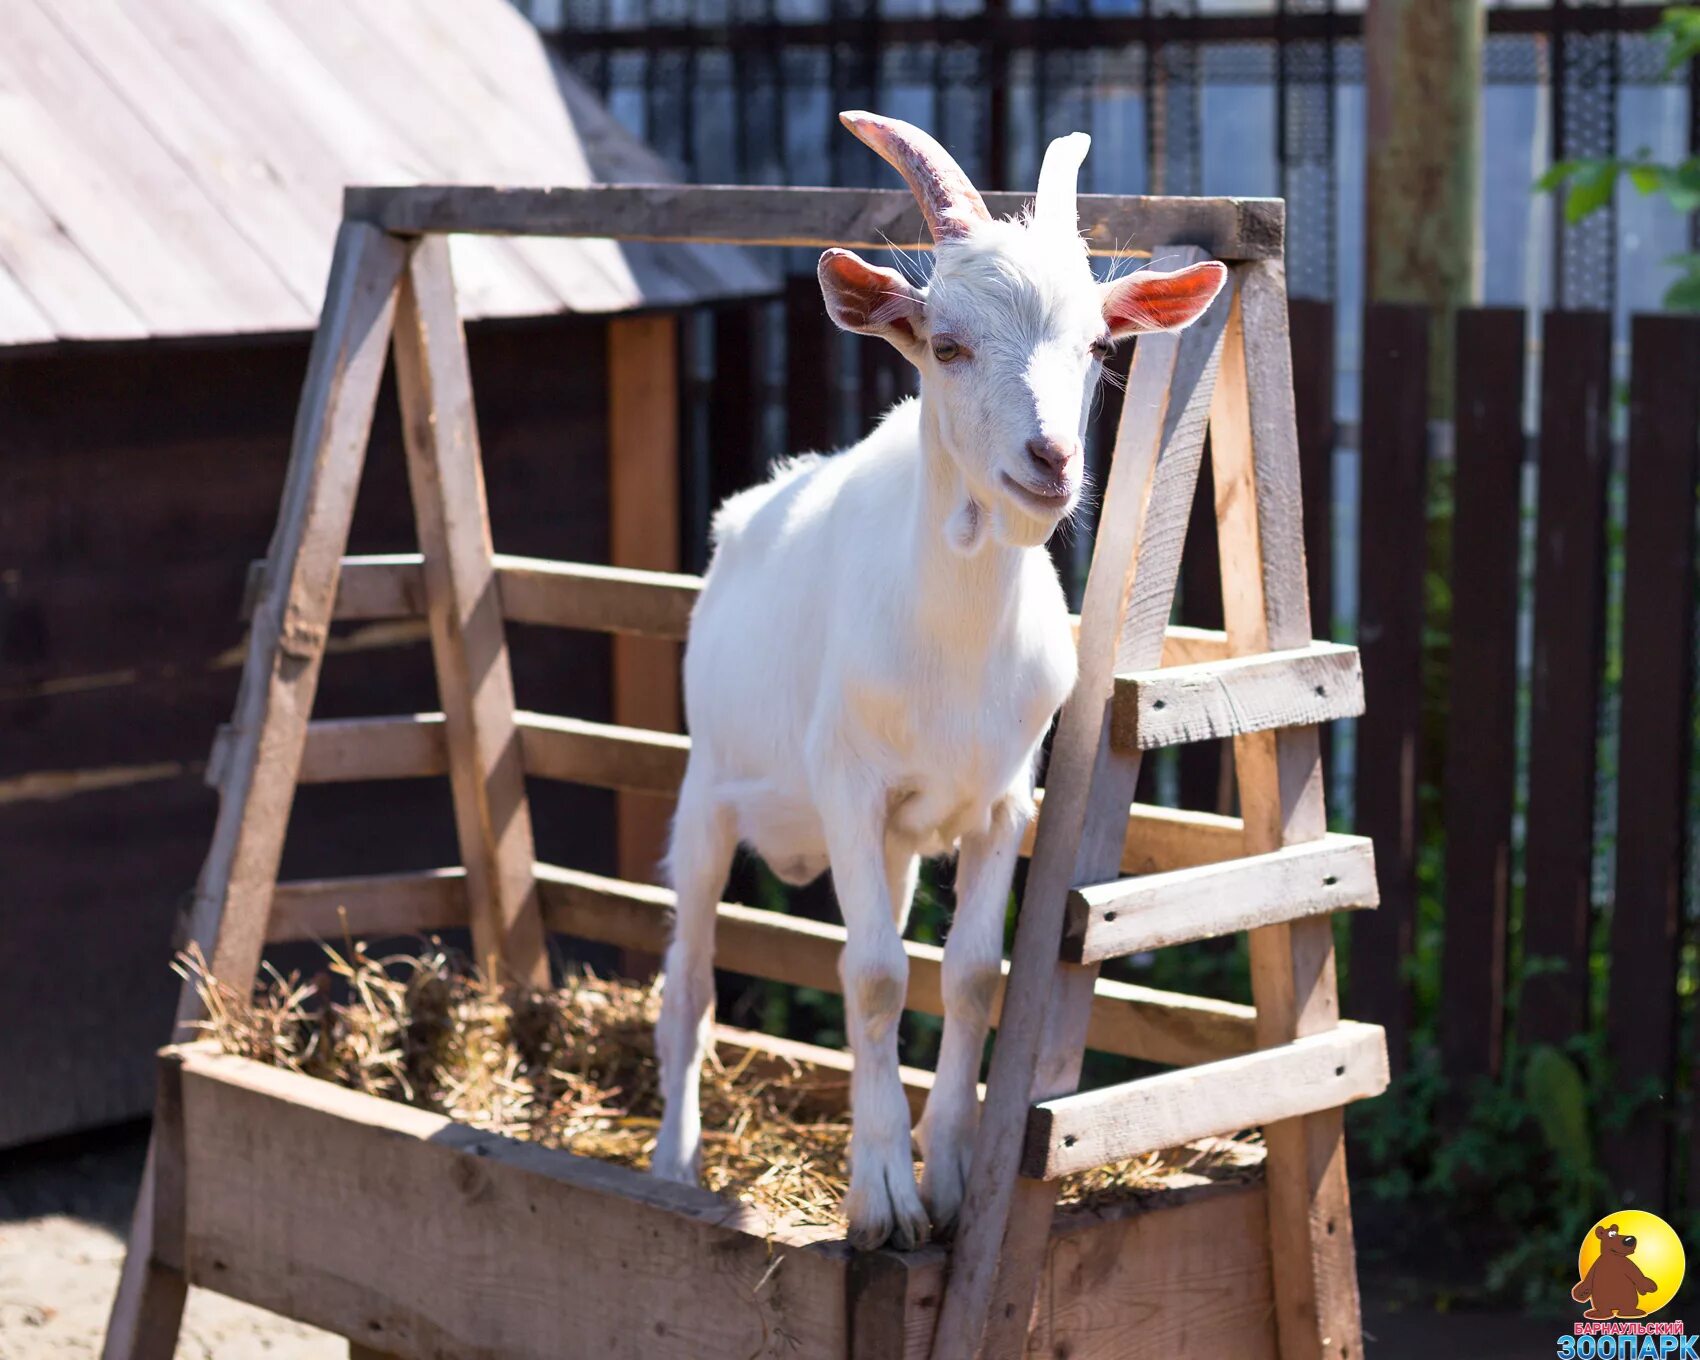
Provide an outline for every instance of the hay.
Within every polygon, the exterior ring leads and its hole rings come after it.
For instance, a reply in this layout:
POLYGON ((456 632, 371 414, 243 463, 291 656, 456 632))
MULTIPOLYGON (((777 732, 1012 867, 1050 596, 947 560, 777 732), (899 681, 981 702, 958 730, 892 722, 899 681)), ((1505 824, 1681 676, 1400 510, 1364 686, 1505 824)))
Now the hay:
MULTIPOLYGON (((653 1045, 659 990, 578 970, 553 991, 520 990, 493 985, 434 937, 418 953, 373 957, 360 942, 325 950, 327 970, 309 982, 267 968, 247 999, 213 977, 197 950, 181 955, 177 969, 195 984, 208 1014, 200 1027, 223 1051, 448 1116, 478 1128, 639 1169, 647 1169, 661 1112, 653 1045)), ((844 1073, 749 1049, 729 1064, 712 1052, 703 1071, 703 1183, 791 1225, 840 1228, 851 1127, 844 1115, 848 1089, 844 1073)), ((1217 1140, 1070 1177, 1063 1184, 1062 1202, 1097 1207, 1199 1179, 1238 1178, 1256 1158, 1245 1143, 1217 1140)))

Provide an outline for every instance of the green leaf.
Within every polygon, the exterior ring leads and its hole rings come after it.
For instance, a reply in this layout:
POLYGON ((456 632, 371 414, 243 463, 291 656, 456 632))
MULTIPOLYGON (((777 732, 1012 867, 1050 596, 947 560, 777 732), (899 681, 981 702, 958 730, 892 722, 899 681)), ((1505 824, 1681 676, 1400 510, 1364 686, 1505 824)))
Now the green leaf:
POLYGON ((1664 167, 1661 186, 1672 206, 1679 212, 1685 214, 1700 210, 1700 157, 1696 157, 1674 166, 1664 167))
POLYGON ((1693 312, 1700 313, 1700 271, 1690 274, 1674 283, 1667 290, 1663 299, 1663 306, 1671 311, 1693 312))
POLYGON ((1573 225, 1610 203, 1620 165, 1614 158, 1583 161, 1570 180, 1565 203, 1566 221, 1573 225))
POLYGON ((1628 174, 1636 189, 1644 195, 1657 192, 1665 183, 1665 167, 1657 165, 1641 163, 1628 167, 1628 174))
POLYGON ((1555 189, 1582 168, 1582 161, 1554 161, 1545 174, 1535 181, 1535 188, 1548 191, 1555 189))
POLYGON ((1543 1045, 1531 1049, 1525 1070, 1525 1096, 1548 1149, 1565 1178, 1574 1184, 1589 1176, 1593 1165, 1586 1084, 1577 1066, 1560 1049, 1543 1045))
POLYGON ((1700 53, 1700 8, 1692 6, 1679 6, 1666 9, 1654 31, 1668 39, 1670 43, 1666 56, 1666 74, 1673 72, 1700 53))

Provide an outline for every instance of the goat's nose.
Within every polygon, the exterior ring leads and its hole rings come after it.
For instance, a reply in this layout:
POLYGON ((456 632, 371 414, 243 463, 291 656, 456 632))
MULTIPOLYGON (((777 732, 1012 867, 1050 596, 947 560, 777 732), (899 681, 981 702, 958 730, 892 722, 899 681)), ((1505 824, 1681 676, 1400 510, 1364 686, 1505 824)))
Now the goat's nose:
POLYGON ((1026 450, 1034 463, 1054 476, 1061 476, 1070 460, 1078 451, 1076 446, 1066 445, 1054 438, 1038 437, 1026 441, 1026 450))

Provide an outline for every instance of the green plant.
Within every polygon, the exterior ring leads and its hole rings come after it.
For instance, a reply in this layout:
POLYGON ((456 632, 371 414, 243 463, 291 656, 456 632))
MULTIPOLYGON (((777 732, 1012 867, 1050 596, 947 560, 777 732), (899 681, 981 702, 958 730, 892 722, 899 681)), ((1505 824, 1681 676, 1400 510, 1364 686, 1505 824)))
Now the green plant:
MULTIPOLYGON (((1700 210, 1700 155, 1669 163, 1654 160, 1644 148, 1633 157, 1578 158, 1557 162, 1536 183, 1536 189, 1552 192, 1564 188, 1564 210, 1567 221, 1577 223, 1610 203, 1619 177, 1627 175, 1639 193, 1662 195, 1675 212, 1684 215, 1700 210)), ((1654 30, 1667 39, 1666 72, 1674 72, 1700 56, 1700 6, 1679 6, 1666 9, 1654 30)), ((1665 293, 1664 305, 1674 310, 1700 311, 1700 253, 1690 252, 1669 257, 1668 262, 1681 272, 1665 293)))

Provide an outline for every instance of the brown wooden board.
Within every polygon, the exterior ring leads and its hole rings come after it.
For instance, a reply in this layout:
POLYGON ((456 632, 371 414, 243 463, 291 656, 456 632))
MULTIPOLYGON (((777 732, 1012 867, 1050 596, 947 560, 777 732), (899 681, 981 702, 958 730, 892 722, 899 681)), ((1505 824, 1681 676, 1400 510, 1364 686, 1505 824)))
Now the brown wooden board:
POLYGON ((1694 498, 1700 470, 1700 318, 1646 314, 1633 319, 1625 542, 1622 684, 1615 894, 1606 1046, 1623 1101, 1630 1104, 1652 1087, 1657 1101, 1632 1106, 1627 1120, 1606 1142, 1606 1167, 1621 1201, 1670 1211, 1671 1092, 1677 1084, 1678 1014, 1677 990, 1687 845, 1694 664, 1694 498))
POLYGON ((1444 793, 1446 823, 1445 924, 1442 946, 1442 1004, 1437 1019, 1451 1118, 1461 1114, 1473 1083, 1499 1074, 1503 1049, 1515 767, 1516 662, 1522 491, 1525 448, 1523 427, 1526 315, 1519 309, 1462 309, 1457 320, 1451 658, 1444 793))
POLYGON ((1411 951, 1415 918, 1420 830, 1418 802, 1426 535, 1426 472, 1428 441, 1428 314, 1421 307, 1377 303, 1365 309, 1362 380, 1359 637, 1365 681, 1366 715, 1357 728, 1355 785, 1356 830, 1374 839, 1383 902, 1377 913, 1353 919, 1346 1005, 1351 1015, 1385 1027, 1394 1074, 1404 1070, 1412 1005, 1404 971, 1411 951))
POLYGON ((1611 320, 1604 312, 1548 312, 1543 326, 1535 577, 1523 926, 1524 981, 1517 1027, 1526 1041, 1561 1043, 1587 1027, 1588 1015, 1596 740, 1602 659, 1606 490, 1610 467, 1611 320))
MULTIPOLYGON (((613 237, 624 240, 662 240, 884 249, 894 242, 926 249, 931 241, 913 196, 907 190, 883 190, 722 186, 614 185, 580 189, 493 188, 464 185, 425 185, 410 187, 358 187, 347 190, 344 212, 352 219, 370 221, 393 231, 613 237)), ((1282 249, 1284 205, 1276 199, 1188 199, 1080 194, 1080 227, 1096 254, 1147 254, 1158 245, 1194 245, 1220 260, 1279 258, 1282 249)), ((989 193, 983 196, 993 215, 1014 215, 1030 204, 1031 194, 989 193)))
MULTIPOLYGON (((706 1355, 832 1360, 925 1360, 948 1261, 943 1247, 869 1257, 852 1280, 852 1254, 827 1231, 779 1223, 701 1189, 665 1184, 632 1170, 466 1128, 443 1117, 197 1047, 164 1054, 163 1062, 180 1067, 186 1205, 180 1262, 192 1281, 354 1339, 367 1349, 415 1360, 447 1354, 566 1360, 693 1360, 706 1355)), ((1125 1204, 1059 1215, 1047 1252, 1037 1329, 1026 1355, 1084 1360, 1168 1360, 1188 1347, 1240 1360, 1274 1360, 1264 1198, 1254 1160, 1239 1179, 1176 1175, 1174 1185, 1125 1204)))

